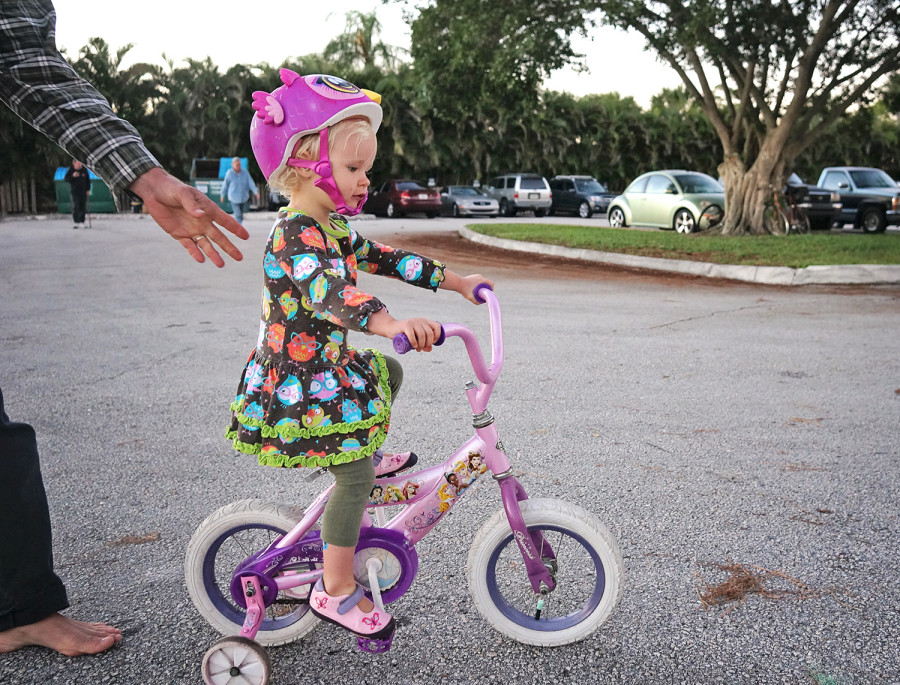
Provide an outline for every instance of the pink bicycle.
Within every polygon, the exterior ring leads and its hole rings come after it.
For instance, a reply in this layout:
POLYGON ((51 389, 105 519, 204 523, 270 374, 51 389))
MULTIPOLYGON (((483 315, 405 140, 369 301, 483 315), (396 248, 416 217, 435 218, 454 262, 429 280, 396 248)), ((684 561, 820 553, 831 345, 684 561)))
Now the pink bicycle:
MULTIPOLYGON (((470 594, 480 613, 493 627, 514 640, 538 646, 559 646, 586 638, 611 616, 622 592, 624 569, 620 551, 610 532, 594 515, 580 507, 560 500, 529 498, 514 474, 487 406, 503 364, 501 313, 498 299, 485 283, 476 288, 476 297, 487 302, 491 327, 491 364, 487 365, 475 335, 461 324, 444 324, 441 338, 462 338, 479 383, 467 382, 465 392, 473 412, 474 435, 442 463, 421 470, 377 479, 370 500, 370 515, 364 518, 354 564, 357 579, 380 610, 408 591, 418 571, 416 545, 463 496, 477 479, 489 472, 499 485, 503 508, 486 521, 473 539, 466 568, 470 594), (393 506, 400 510, 388 520, 385 508, 393 506)), ((196 530, 189 543, 185 565, 187 587, 193 603, 208 622, 227 637, 216 642, 203 657, 202 674, 207 685, 266 685, 272 666, 264 646, 286 644, 307 635, 320 622, 309 609, 308 596, 321 572, 322 554, 318 523, 333 486, 323 491, 305 510, 261 500, 244 500, 227 505, 210 515, 196 530)), ((358 638, 360 649, 376 652, 389 650, 391 642, 358 638)), ((399 335, 393 345, 400 354, 409 350, 409 342, 399 335)))

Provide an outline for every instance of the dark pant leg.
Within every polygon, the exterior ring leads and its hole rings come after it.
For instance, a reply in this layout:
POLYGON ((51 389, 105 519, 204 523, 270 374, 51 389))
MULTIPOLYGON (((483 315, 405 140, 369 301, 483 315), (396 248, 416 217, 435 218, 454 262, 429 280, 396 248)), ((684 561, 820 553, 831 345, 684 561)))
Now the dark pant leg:
POLYGON ((0 388, 0 631, 34 623, 69 606, 64 585, 53 570, 51 532, 49 510, 40 470, 35 432, 30 425, 10 422, 4 410, 2 390, 0 388))
POLYGON ((74 222, 78 224, 84 223, 85 219, 86 199, 86 195, 74 191, 71 195, 73 218, 74 222))
POLYGON ((321 538, 326 543, 344 547, 355 547, 358 541, 360 526, 375 480, 374 464, 370 458, 363 458, 352 462, 328 467, 335 480, 335 487, 324 509, 321 527, 321 538))
POLYGON ((388 381, 392 395, 391 399, 392 403, 395 401, 403 382, 403 371, 402 366, 399 361, 392 357, 386 355, 384 356, 389 376, 388 381))

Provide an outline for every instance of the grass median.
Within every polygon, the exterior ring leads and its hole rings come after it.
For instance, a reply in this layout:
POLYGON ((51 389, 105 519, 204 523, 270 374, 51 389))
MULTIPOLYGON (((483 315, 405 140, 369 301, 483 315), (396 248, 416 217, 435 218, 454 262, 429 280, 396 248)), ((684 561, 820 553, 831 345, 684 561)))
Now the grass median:
POLYGON ((900 233, 865 234, 858 232, 825 232, 783 237, 769 236, 720 236, 701 233, 686 235, 665 231, 606 228, 599 226, 575 226, 544 224, 520 224, 482 223, 467 226, 475 232, 499 238, 642 256, 739 265, 780 266, 799 268, 815 265, 900 264, 900 233))

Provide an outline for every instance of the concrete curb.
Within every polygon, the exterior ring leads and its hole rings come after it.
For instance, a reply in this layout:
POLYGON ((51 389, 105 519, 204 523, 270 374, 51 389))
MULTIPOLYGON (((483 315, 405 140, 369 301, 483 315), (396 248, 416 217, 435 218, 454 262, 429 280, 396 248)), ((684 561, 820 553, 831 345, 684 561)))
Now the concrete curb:
POLYGON ((900 284, 900 265, 857 265, 811 266, 802 268, 732 265, 659 258, 643 257, 632 255, 563 247, 555 245, 497 238, 481 234, 462 226, 458 231, 462 237, 473 242, 503 249, 542 254, 630 267, 773 285, 803 285, 820 284, 843 285, 900 284))

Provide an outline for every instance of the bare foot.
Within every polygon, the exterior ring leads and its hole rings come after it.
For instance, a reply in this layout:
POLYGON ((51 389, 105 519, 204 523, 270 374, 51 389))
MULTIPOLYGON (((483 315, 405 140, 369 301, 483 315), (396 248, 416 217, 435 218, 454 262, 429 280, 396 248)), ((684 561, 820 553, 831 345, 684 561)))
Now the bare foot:
POLYGON ((40 646, 47 647, 67 656, 79 656, 87 654, 95 654, 106 650, 122 640, 121 630, 101 623, 87 623, 68 618, 57 612, 36 623, 0 632, 0 653, 12 652, 27 646, 40 646))

